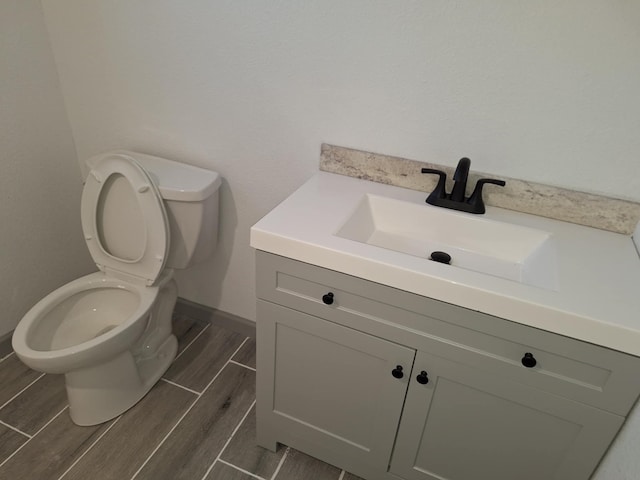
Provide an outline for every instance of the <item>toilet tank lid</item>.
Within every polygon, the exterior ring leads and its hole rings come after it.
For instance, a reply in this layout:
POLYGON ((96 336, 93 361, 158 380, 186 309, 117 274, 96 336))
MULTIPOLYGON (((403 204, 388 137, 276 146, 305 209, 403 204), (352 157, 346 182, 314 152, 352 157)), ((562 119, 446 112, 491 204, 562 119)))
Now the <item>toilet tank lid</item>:
POLYGON ((134 158, 149 174, 156 184, 163 198, 169 200, 192 202, 204 200, 218 190, 221 184, 221 178, 218 173, 198 167, 150 155, 124 150, 117 150, 87 158, 86 163, 90 170, 102 158, 109 155, 125 155, 134 158))

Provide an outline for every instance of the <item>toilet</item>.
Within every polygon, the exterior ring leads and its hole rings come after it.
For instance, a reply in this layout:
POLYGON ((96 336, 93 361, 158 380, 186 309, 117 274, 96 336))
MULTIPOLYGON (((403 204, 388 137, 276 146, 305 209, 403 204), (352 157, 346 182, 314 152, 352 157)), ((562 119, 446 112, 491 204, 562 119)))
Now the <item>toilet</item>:
POLYGON ((81 222, 86 243, 99 271, 72 281, 49 294, 27 312, 14 331, 11 343, 16 354, 29 368, 46 373, 64 374, 71 418, 77 425, 95 425, 116 417, 135 405, 161 377, 176 356, 178 342, 172 332, 171 317, 177 298, 177 288, 172 269, 183 269, 208 257, 216 246, 220 178, 217 173, 153 156, 127 151, 115 151, 87 159, 88 170, 81 201, 81 222))

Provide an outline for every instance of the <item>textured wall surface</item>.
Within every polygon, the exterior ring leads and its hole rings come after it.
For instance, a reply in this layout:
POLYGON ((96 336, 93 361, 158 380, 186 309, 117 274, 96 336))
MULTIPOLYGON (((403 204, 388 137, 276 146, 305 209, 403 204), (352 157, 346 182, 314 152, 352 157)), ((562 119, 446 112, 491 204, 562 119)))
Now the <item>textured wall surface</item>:
MULTIPOLYGON (((254 318, 253 253, 249 247, 249 227, 317 170, 321 142, 452 166, 463 156, 470 156, 477 171, 632 200, 640 201, 640 178, 637 174, 640 122, 637 80, 640 76, 640 2, 591 0, 543 1, 407 0, 213 1, 135 0, 42 0, 69 120, 80 159, 112 148, 128 148, 179 159, 219 171, 223 176, 220 246, 213 259, 178 275, 182 296, 248 318, 254 318)), ((72 243, 78 236, 76 209, 79 190, 75 169, 65 162, 73 150, 35 1, 0 2, 1 51, 17 66, 0 79, 2 154, 2 219, 15 230, 1 236, 2 302, 21 308, 48 286, 81 269, 72 243), (42 234, 68 243, 39 240, 42 234), (25 194, 40 191, 38 201, 25 194)), ((634 448, 640 427, 635 415, 597 475, 597 480, 637 478, 640 470, 634 448)))
POLYGON ((604 2, 600 0, 479 2, 468 0, 392 1, 384 0, 240 1, 113 0, 108 2, 77 0, 42 0, 79 158, 114 148, 128 148, 179 159, 219 171, 223 177, 220 244, 214 259, 178 275, 181 294, 186 298, 253 319, 253 254, 248 245, 250 226, 317 170, 321 142, 423 161, 453 166, 461 156, 471 157, 475 170, 529 181, 640 201, 640 176, 635 174, 640 150, 640 96, 636 95, 640 68, 639 41, 640 2, 604 2))
POLYGON ((2 70, 0 77, 0 220, 0 337, 13 330, 24 313, 50 291, 92 269, 80 229, 79 204, 82 184, 70 128, 67 119, 40 3, 36 0, 2 0, 0 4, 0 63, 2 70))

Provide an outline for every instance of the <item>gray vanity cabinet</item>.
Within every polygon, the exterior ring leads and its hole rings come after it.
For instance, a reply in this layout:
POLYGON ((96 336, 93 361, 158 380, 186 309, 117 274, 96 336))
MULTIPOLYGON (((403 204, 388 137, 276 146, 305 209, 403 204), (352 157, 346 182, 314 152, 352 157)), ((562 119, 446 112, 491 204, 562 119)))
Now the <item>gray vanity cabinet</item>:
POLYGON ((413 378, 409 388, 391 464, 390 471, 407 480, 460 480, 469 479, 512 480, 570 480, 587 479, 623 422, 622 417, 515 382, 511 382, 487 372, 448 359, 418 351, 414 371, 428 371, 429 383, 422 385, 413 378))
POLYGON ((257 255, 257 436, 259 445, 274 450, 279 441, 369 480, 397 479, 416 480, 588 480, 640 394, 640 359, 617 352, 290 259, 259 251, 257 255))

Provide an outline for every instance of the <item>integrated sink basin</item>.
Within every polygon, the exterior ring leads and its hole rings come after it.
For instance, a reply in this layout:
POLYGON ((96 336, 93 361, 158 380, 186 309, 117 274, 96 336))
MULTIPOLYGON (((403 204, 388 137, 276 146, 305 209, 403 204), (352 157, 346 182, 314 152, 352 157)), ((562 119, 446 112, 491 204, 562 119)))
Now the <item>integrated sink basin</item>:
POLYGON ((335 234, 339 237, 398 252, 430 261, 432 252, 443 251, 451 257, 449 268, 461 268, 494 276, 549 290, 556 290, 555 255, 553 237, 549 232, 494 220, 479 216, 372 194, 365 194, 354 211, 335 234))
MULTIPOLYGON (((640 357, 640 294, 640 257, 636 246, 640 244, 640 225, 636 230, 635 237, 501 208, 489 206, 484 214, 476 215, 427 204, 423 192, 325 172, 319 172, 251 228, 251 245, 258 250, 391 287, 409 293, 458 306, 640 357), (451 266, 429 260, 431 253, 438 250, 446 252, 452 257, 451 266)), ((308 284, 308 295, 320 303, 327 292, 336 293, 336 299, 329 308, 343 311, 339 293, 340 285, 308 284)), ((287 289, 278 277, 272 277, 272 288, 287 289)))

